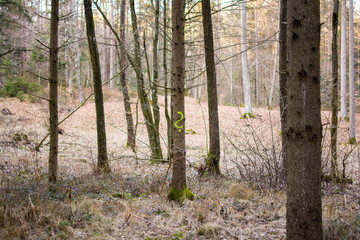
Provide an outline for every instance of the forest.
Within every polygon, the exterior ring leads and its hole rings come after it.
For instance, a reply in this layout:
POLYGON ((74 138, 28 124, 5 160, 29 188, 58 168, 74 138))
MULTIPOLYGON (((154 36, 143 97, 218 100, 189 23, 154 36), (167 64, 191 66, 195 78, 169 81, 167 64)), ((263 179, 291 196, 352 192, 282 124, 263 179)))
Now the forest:
POLYGON ((286 239, 291 240, 360 239, 360 0, 58 0, 0 0, 0 238, 5 239, 140 239, 148 240, 213 239, 286 239))

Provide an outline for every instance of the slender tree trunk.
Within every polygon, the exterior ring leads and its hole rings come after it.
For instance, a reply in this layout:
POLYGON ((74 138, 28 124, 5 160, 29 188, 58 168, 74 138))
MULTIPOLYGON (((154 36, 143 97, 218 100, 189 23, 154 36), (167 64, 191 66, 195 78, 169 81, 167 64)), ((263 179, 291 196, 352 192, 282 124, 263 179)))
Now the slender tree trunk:
POLYGON ((242 33, 241 37, 242 67, 243 84, 244 90, 244 96, 245 112, 244 117, 250 117, 251 115, 251 98, 250 81, 248 69, 247 48, 247 36, 246 15, 246 5, 245 1, 240 2, 241 11, 242 33))
POLYGON ((280 21, 279 44, 279 74, 280 104, 280 110, 282 145, 282 169, 280 175, 280 181, 284 184, 286 179, 287 159, 287 136, 285 133, 286 129, 287 117, 287 57, 286 31, 287 26, 286 22, 287 20, 287 0, 280 0, 280 21))
POLYGON ((349 100, 349 107, 350 117, 349 115, 350 121, 349 132, 350 138, 349 142, 352 144, 356 144, 355 127, 355 89, 354 68, 354 11, 353 0, 349 0, 349 91, 350 95, 349 100))
POLYGON ((320 83, 320 0, 309 1, 287 0, 287 49, 288 63, 287 67, 288 79, 288 109, 286 134, 288 142, 287 149, 288 153, 287 172, 287 212, 286 216, 287 220, 286 228, 287 232, 287 239, 296 240, 300 239, 317 240, 323 240, 321 194, 321 145, 322 133, 321 114, 320 83))
POLYGON ((79 44, 80 38, 80 33, 78 25, 79 24, 78 7, 76 0, 74 2, 74 3, 76 6, 76 12, 74 24, 75 26, 75 35, 76 37, 75 41, 76 55, 75 65, 76 69, 76 79, 78 91, 79 99, 80 103, 84 101, 83 93, 82 95, 81 79, 80 72, 81 68, 80 59, 80 48, 79 44))
POLYGON ((163 0, 163 10, 164 8, 163 15, 163 64, 164 74, 165 96, 165 117, 167 122, 167 126, 168 148, 168 160, 172 159, 173 142, 172 133, 172 102, 170 99, 170 113, 169 115, 168 94, 168 76, 167 55, 167 0, 163 0))
POLYGON ((172 200, 180 200, 185 197, 192 198, 188 193, 186 185, 186 156, 185 133, 185 117, 184 90, 185 81, 184 83, 185 65, 185 51, 184 28, 185 23, 184 12, 185 9, 184 0, 173 0, 172 4, 172 68, 171 66, 172 84, 173 118, 175 123, 179 126, 184 126, 181 130, 177 129, 174 123, 173 128, 174 148, 173 157, 173 172, 170 190, 167 197, 172 200), (180 119, 183 114, 184 118, 180 119))
MULTIPOLYGON (((258 51, 258 47, 255 47, 255 55, 256 61, 255 65, 256 79, 256 100, 257 106, 260 106, 262 103, 261 84, 260 80, 259 61, 258 51)), ((258 9, 257 0, 255 3, 255 41, 257 44, 258 40, 258 9)))
POLYGON ((100 173, 106 172, 110 172, 110 168, 107 155, 106 138, 105 123, 104 110, 103 97, 101 75, 101 70, 99 56, 96 39, 95 32, 94 22, 92 10, 92 4, 91 0, 84 0, 84 8, 85 12, 86 26, 87 36, 91 61, 93 72, 94 89, 95 95, 96 119, 97 131, 98 153, 98 160, 97 171, 100 173))
POLYGON ((214 52, 213 33, 212 28, 211 9, 211 5, 210 0, 202 0, 202 14, 204 35, 205 55, 206 66, 207 82, 208 101, 209 121, 209 125, 210 147, 207 159, 207 167, 210 172, 216 174, 220 174, 220 147, 219 126, 218 113, 217 92, 216 69, 215 65, 214 52))
POLYGON ((49 166, 49 182, 54 184, 57 180, 58 156, 58 34, 59 12, 59 0, 51 0, 51 15, 50 38, 50 65, 49 104, 49 113, 50 117, 49 122, 50 127, 49 166))
MULTIPOLYGON (((114 72, 114 54, 113 54, 115 50, 113 46, 109 46, 109 76, 111 80, 110 81, 109 85, 110 89, 113 89, 115 85, 114 72)), ((113 25, 114 23, 114 13, 113 15, 114 4, 113 0, 111 0, 109 1, 110 15, 110 21, 113 25)), ((111 36, 111 33, 109 33, 109 44, 111 45, 113 44, 113 40, 111 36)))
POLYGON ((332 28, 332 42, 331 46, 332 48, 332 102, 331 100, 332 106, 331 131, 331 175, 334 181, 336 180, 337 174, 337 139, 338 117, 338 90, 339 86, 338 81, 338 50, 337 46, 338 26, 339 1, 340 0, 333 0, 332 28))
POLYGON ((346 10, 346 0, 342 0, 341 3, 341 75, 340 73, 341 79, 341 115, 340 117, 341 121, 346 120, 348 120, 347 107, 347 80, 346 75, 347 55, 346 30, 346 17, 347 19, 346 10))
MULTIPOLYGON (((127 64, 126 53, 124 49, 120 49, 120 64, 119 62, 121 72, 120 77, 120 81, 121 83, 124 102, 124 106, 126 114, 127 128, 127 146, 128 146, 135 151, 136 139, 132 114, 130 101, 130 97, 128 91, 126 75, 126 69, 125 69, 127 64)), ((126 21, 125 23, 126 17, 126 12, 127 8, 126 4, 126 0, 121 0, 120 19, 120 38, 122 43, 125 44, 126 38, 125 40, 125 35, 126 21)))
MULTIPOLYGON (((109 79, 109 48, 107 44, 109 42, 108 35, 108 30, 105 19, 103 22, 103 37, 105 45, 103 47, 103 58, 104 62, 103 65, 105 81, 108 81, 109 79)), ((109 0, 104 0, 102 1, 103 5, 103 10, 106 15, 108 14, 107 1, 109 0)))
POLYGON ((150 146, 152 153, 152 158, 157 161, 163 159, 162 154, 160 143, 157 139, 161 139, 158 136, 159 132, 157 132, 155 127, 154 122, 152 115, 151 110, 146 91, 145 90, 144 79, 141 67, 140 50, 140 43, 138 30, 137 25, 137 20, 134 3, 134 0, 130 0, 131 17, 132 23, 132 28, 135 46, 134 51, 134 70, 137 76, 137 84, 138 96, 140 99, 140 103, 145 120, 145 123, 147 128, 150 146))
MULTIPOLYGON (((155 0, 154 13, 154 23, 155 27, 154 31, 153 48, 153 82, 151 85, 151 89, 153 112, 155 128, 157 132, 159 133, 160 114, 160 110, 158 102, 158 95, 159 73, 159 64, 158 53, 159 31, 159 17, 160 5, 159 0, 155 0)), ((157 135, 157 142, 160 142, 160 137, 158 133, 157 135)))
POLYGON ((272 82, 271 87, 269 99, 269 107, 272 108, 272 103, 274 92, 275 85, 277 73, 276 72, 277 68, 278 52, 278 40, 279 38, 277 34, 276 39, 275 45, 274 60, 274 66, 272 82))

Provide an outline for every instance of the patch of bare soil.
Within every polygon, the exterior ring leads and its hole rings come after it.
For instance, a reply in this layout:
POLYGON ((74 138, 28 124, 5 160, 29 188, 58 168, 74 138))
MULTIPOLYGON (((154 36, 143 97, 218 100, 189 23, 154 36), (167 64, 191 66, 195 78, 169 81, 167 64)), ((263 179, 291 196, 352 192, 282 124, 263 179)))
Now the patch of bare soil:
MULTIPOLYGON (((61 130, 59 141, 59 182, 50 192, 48 187, 47 178, 48 139, 37 153, 35 147, 48 132, 48 107, 46 103, 35 103, 21 102, 15 99, 0 99, 0 109, 6 109, 13 114, 0 114, 0 179, 1 185, 0 208, 0 235, 5 239, 279 239, 285 239, 285 225, 286 197, 278 178, 281 162, 281 136, 278 109, 270 111, 265 108, 254 108, 255 119, 241 119, 243 108, 232 106, 219 106, 222 154, 221 169, 223 174, 222 178, 198 177, 197 168, 203 162, 207 153, 208 129, 208 119, 207 104, 191 98, 186 98, 185 116, 186 120, 187 172, 188 187, 197 195, 195 201, 186 201, 181 204, 167 201, 166 195, 172 174, 166 175, 169 164, 151 164, 146 131, 141 111, 138 115, 136 153, 125 147, 126 141, 126 124, 123 103, 117 91, 106 90, 104 94, 106 100, 105 104, 107 144, 112 173, 104 176, 92 174, 96 164, 97 147, 96 140, 95 109, 93 98, 60 126, 61 130)), ((348 144, 347 123, 342 121, 339 132, 339 171, 342 172, 345 164, 345 175, 353 180, 353 184, 334 186, 323 183, 323 222, 327 239, 354 239, 359 236, 360 224, 359 206, 360 202, 359 185, 359 146, 348 144)), ((330 112, 323 111, 323 172, 329 172, 329 132, 330 112)), ((80 103, 63 98, 59 107, 59 119, 66 117, 80 103)), ((160 98, 162 149, 166 157, 166 122, 164 114, 164 98, 160 98)), ((134 119, 137 99, 131 99, 134 119)))

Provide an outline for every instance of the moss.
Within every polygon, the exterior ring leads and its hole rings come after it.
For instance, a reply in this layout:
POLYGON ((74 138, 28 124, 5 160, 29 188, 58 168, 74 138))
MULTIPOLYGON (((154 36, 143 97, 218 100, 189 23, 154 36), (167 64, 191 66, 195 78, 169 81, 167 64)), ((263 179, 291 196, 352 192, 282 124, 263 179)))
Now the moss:
POLYGON ((194 200, 195 196, 188 188, 183 185, 181 189, 179 190, 173 187, 170 188, 168 195, 169 200, 174 200, 180 202, 182 202, 186 200, 186 199, 193 200, 194 200))
POLYGON ((242 115, 241 118, 242 119, 246 119, 253 118, 257 117, 252 113, 246 113, 242 115))
POLYGON ((354 137, 352 138, 350 138, 348 144, 352 145, 356 145, 357 143, 356 138, 354 137))

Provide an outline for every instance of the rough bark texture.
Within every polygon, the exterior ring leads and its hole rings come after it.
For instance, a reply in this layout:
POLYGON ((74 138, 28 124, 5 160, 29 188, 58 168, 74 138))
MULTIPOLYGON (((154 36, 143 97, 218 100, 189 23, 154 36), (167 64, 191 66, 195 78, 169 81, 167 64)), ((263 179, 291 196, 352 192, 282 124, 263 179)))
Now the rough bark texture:
POLYGON ((104 115, 103 94, 102 89, 101 72, 99 56, 97 46, 92 9, 92 5, 91 0, 84 0, 84 8, 85 12, 86 28, 88 43, 90 54, 93 73, 94 88, 95 96, 96 117, 97 131, 98 153, 98 158, 97 171, 101 173, 106 172, 110 172, 107 154, 106 140, 105 121, 104 115))
POLYGON ((287 192, 287 239, 295 240, 312 239, 323 240, 322 219, 321 194, 321 144, 322 134, 320 92, 320 0, 309 1, 287 0, 287 46, 288 64, 287 68, 288 76, 288 109, 286 134, 288 139, 287 192))
POLYGON ((144 79, 141 67, 140 50, 140 43, 138 30, 137 25, 137 20, 134 3, 134 0, 130 0, 131 17, 132 23, 132 28, 135 48, 134 49, 134 58, 133 65, 137 78, 137 84, 138 96, 140 99, 140 103, 142 111, 144 117, 149 139, 150 146, 152 153, 152 158, 157 161, 163 159, 162 154, 161 148, 159 140, 159 132, 156 131, 148 97, 145 90, 144 79))
MULTIPOLYGON (((127 82, 126 75, 126 64, 127 66, 126 52, 121 47, 120 52, 120 64, 119 62, 121 72, 120 77, 120 81, 121 83, 124 102, 124 106, 126 114, 127 128, 127 144, 131 149, 135 150, 136 141, 135 138, 134 126, 131 108, 130 100, 130 96, 128 92, 127 82)), ((126 0, 121 0, 120 19, 120 38, 122 43, 125 44, 126 39, 125 38, 125 33, 126 21, 125 23, 126 17, 126 0)))
POLYGON ((184 88, 185 84, 184 80, 185 68, 185 51, 184 28, 185 21, 184 16, 184 0, 172 0, 172 64, 171 71, 172 87, 173 117, 174 121, 179 126, 184 126, 180 131, 174 124, 172 127, 174 141, 173 164, 173 173, 170 191, 168 197, 173 200, 177 200, 178 196, 172 193, 186 188, 186 159, 185 136, 185 123, 184 88), (177 114, 180 112, 184 115, 184 119, 178 122, 181 118, 181 114, 177 114))
POLYGON ((331 175, 334 181, 337 175, 337 139, 338 117, 338 90, 339 86, 338 81, 338 50, 337 46, 338 26, 339 0, 333 0, 332 28, 332 46, 331 44, 332 50, 332 102, 331 100, 332 107, 331 130, 331 175))
POLYGON ((50 64, 49 104, 49 113, 50 117, 49 122, 50 127, 49 166, 49 182, 55 183, 57 179, 58 157, 58 88, 58 34, 59 12, 59 0, 51 0, 51 15, 50 38, 50 64))
POLYGON ((341 3, 341 70, 340 76, 341 78, 341 92, 340 90, 341 96, 341 113, 340 117, 341 121, 346 120, 348 120, 347 107, 347 80, 346 76, 347 56, 346 29, 346 20, 347 16, 346 11, 346 0, 342 0, 341 3))
POLYGON ((283 184, 286 179, 287 157, 287 141, 286 134, 284 134, 286 130, 287 116, 287 55, 286 34, 286 30, 287 26, 286 22, 287 14, 287 0, 281 0, 280 5, 280 21, 279 44, 279 75, 280 103, 280 111, 282 139, 282 166, 280 180, 283 184))
POLYGON ((349 96, 349 118, 350 122, 349 131, 350 138, 349 143, 351 144, 355 144, 356 142, 355 129, 355 91, 354 70, 354 11, 353 0, 349 0, 349 96))
POLYGON ((217 90, 216 69, 215 65, 214 52, 213 33, 212 26, 211 11, 211 7, 210 0, 202 0, 202 14, 204 35, 205 53, 206 68, 207 80, 208 102, 209 120, 209 133, 210 147, 208 155, 206 164, 209 172, 217 174, 220 174, 220 169, 219 165, 220 161, 220 147, 219 126, 218 113, 217 90))
POLYGON ((248 68, 247 49, 247 37, 246 16, 246 4, 244 0, 240 5, 241 9, 241 20, 242 26, 241 45, 241 49, 242 55, 241 53, 242 63, 242 74, 243 80, 244 94, 245 114, 244 116, 251 116, 251 102, 250 81, 248 68))

